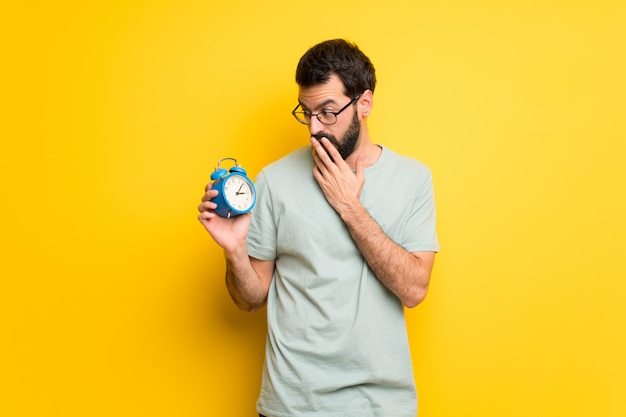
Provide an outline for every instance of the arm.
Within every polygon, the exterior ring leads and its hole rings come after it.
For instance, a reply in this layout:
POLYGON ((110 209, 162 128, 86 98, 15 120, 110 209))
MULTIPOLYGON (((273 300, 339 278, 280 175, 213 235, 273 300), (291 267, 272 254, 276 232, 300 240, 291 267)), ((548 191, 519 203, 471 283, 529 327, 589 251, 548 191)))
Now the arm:
POLYGON ((230 254, 225 252, 226 264, 226 285, 230 295, 237 306, 242 310, 252 313, 265 305, 274 269, 274 261, 267 261, 261 260, 247 256, 247 248, 242 248, 242 254, 230 254))
POLYGON ((314 175, 328 201, 342 218, 354 241, 370 267, 380 281, 401 300, 406 307, 415 307, 425 298, 434 261, 434 252, 409 252, 391 240, 383 231, 362 205, 359 198, 365 179, 362 158, 357 158, 354 173, 327 139, 319 141, 312 140, 316 165, 314 175))
POLYGON ((347 226, 353 239, 372 270, 378 279, 399 298, 406 307, 413 308, 423 301, 427 292, 435 256, 435 252, 408 252, 386 236, 379 226, 357 200, 354 204, 340 214, 347 226))
POLYGON ((265 305, 274 268, 274 261, 264 261, 249 257, 247 251, 246 237, 249 229, 250 219, 250 213, 228 219, 218 216, 215 212, 216 205, 210 200, 217 195, 217 190, 211 190, 211 184, 207 184, 201 204, 197 207, 200 213, 197 217, 219 246, 223 247, 226 264, 226 284, 230 295, 237 306, 244 311, 253 312, 265 305))

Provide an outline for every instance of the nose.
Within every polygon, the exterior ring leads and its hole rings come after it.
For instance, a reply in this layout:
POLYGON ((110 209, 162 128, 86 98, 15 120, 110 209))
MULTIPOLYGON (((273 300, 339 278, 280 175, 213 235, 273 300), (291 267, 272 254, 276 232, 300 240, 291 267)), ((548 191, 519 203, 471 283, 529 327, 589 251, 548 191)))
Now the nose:
POLYGON ((311 136, 313 136, 319 133, 323 132, 325 125, 321 123, 317 117, 313 116, 312 118, 311 116, 310 122, 308 126, 311 136))

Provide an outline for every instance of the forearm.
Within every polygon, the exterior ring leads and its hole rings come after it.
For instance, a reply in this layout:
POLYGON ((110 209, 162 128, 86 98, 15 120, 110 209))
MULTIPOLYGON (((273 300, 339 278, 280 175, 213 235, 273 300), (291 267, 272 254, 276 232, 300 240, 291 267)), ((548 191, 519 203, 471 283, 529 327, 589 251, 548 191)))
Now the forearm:
POLYGON ((359 204, 354 204, 347 207, 341 215, 351 234, 354 241, 370 267, 378 279, 401 300, 404 305, 411 308, 416 306, 425 298, 428 288, 432 263, 431 265, 403 248, 388 237, 363 206, 359 204))
POLYGON ((251 313, 259 309, 265 304, 267 296, 267 287, 254 269, 247 252, 247 247, 244 241, 240 246, 229 251, 224 251, 226 263, 226 285, 230 295, 236 305, 241 309, 251 313))

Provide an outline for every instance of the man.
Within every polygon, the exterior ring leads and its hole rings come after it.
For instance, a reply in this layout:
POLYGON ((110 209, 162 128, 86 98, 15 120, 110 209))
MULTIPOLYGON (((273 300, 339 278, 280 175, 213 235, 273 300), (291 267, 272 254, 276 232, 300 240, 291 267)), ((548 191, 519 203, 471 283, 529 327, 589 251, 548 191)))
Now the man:
POLYGON ((367 119, 372 109, 376 79, 373 65, 357 46, 343 40, 330 40, 309 48, 298 64, 295 77, 299 87, 298 105, 292 113, 298 121, 309 128, 310 144, 265 167, 256 179, 257 202, 253 213, 229 219, 218 217, 211 199, 218 193, 208 185, 199 208, 199 220, 224 251, 227 269, 226 283, 232 298, 241 309, 252 312, 267 304, 268 333, 261 391, 257 406, 260 415, 270 417, 414 417, 418 409, 403 307, 416 307, 426 295, 435 254, 439 249, 435 225, 435 208, 430 170, 422 164, 374 143, 369 136, 367 119))

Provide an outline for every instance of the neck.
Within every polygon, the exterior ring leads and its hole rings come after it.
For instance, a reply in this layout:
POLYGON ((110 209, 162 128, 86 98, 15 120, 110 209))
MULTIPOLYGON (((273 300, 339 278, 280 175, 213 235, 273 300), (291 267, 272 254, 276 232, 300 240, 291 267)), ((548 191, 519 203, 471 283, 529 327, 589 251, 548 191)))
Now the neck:
POLYGON ((360 138, 359 143, 350 156, 346 159, 346 163, 350 166, 351 169, 356 169, 356 162, 360 155, 364 157, 363 163, 363 167, 366 168, 370 167, 376 163, 380 157, 382 152, 382 148, 371 141, 368 136, 368 138, 360 138))

